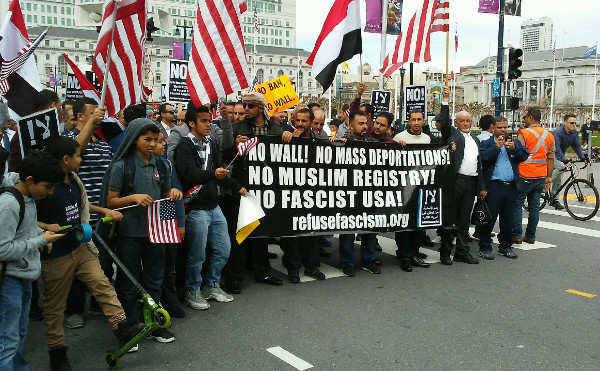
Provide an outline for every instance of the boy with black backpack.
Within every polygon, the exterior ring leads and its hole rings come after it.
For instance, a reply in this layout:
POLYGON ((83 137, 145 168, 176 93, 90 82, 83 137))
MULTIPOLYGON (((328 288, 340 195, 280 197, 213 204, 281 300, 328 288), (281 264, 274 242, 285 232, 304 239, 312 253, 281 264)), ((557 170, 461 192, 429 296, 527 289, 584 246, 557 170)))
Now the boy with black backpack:
MULTIPOLYGON (((69 233, 62 239, 55 243, 51 252, 41 254, 42 264, 42 274, 44 285, 44 322, 46 339, 49 350, 51 370, 70 370, 70 364, 66 355, 65 336, 62 324, 67 302, 67 296, 74 278, 84 283, 99 304, 121 345, 127 342, 141 330, 141 326, 134 326, 126 321, 125 313, 114 289, 105 275, 98 259, 98 252, 92 241, 85 243, 78 242, 74 233, 69 233)), ((60 226, 71 225, 88 224, 90 219, 90 211, 112 217, 117 221, 122 218, 122 214, 117 211, 94 206, 89 203, 86 190, 77 174, 81 160, 80 145, 76 140, 66 137, 56 137, 48 144, 48 152, 58 160, 66 176, 56 187, 53 194, 38 202, 38 224, 42 229, 60 232, 60 226)))
MULTIPOLYGON (((170 175, 162 159, 154 154, 160 131, 154 122, 144 117, 132 121, 129 125, 123 141, 103 179, 101 198, 101 205, 114 209, 138 204, 123 211, 123 219, 118 226, 121 260, 134 277, 138 280, 157 304, 161 300, 165 266, 165 245, 160 243, 150 243, 147 221, 147 207, 153 204, 155 200, 168 197, 172 200, 182 199, 181 191, 171 187, 170 175)), ((119 295, 129 322, 138 323, 142 321, 135 287, 128 279, 123 279, 118 284, 119 295)), ((165 343, 175 341, 174 335, 165 329, 157 328, 147 337, 165 343)))
POLYGON ((47 245, 47 251, 51 251, 51 244, 63 236, 48 231, 44 232, 37 226, 37 212, 35 201, 42 199, 52 193, 55 185, 64 178, 64 174, 57 160, 47 152, 36 152, 25 158, 20 165, 19 174, 7 173, 0 189, 0 219, 2 223, 0 230, 0 260, 2 264, 0 283, 0 321, 2 328, 0 335, 0 370, 20 370, 28 368, 28 362, 24 359, 23 350, 29 321, 28 316, 32 290, 31 282, 35 281, 40 275, 40 250, 47 245))

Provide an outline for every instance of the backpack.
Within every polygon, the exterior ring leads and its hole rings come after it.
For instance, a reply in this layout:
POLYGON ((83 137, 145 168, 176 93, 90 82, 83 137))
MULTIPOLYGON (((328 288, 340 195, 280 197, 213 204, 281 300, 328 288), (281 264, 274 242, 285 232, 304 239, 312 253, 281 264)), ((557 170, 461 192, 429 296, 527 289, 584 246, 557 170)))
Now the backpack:
MULTIPOLYGON (((120 197, 128 196, 133 193, 134 186, 135 172, 135 159, 133 155, 128 158, 122 160, 128 163, 124 170, 123 187, 120 193, 120 197)), ((167 174, 166 165, 162 157, 155 156, 156 165, 158 170, 159 176, 159 181, 160 185, 164 184, 167 174)))
MULTIPOLYGON (((14 187, 0 187, 0 195, 6 192, 10 193, 16 198, 18 202, 20 207, 19 214, 19 220, 16 230, 17 232, 23 222, 25 211, 25 202, 24 197, 21 192, 14 187)), ((6 274, 7 266, 7 262, 3 260, 0 276, 0 287, 1 289, 6 274)))

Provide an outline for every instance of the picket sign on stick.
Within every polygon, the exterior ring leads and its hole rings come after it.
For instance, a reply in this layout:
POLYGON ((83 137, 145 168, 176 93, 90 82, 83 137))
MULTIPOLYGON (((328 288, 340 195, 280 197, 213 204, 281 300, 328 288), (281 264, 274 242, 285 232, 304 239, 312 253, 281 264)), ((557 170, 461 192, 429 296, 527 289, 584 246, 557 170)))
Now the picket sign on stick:
MULTIPOLYGON (((99 106, 104 108, 104 104, 106 96, 107 85, 110 65, 111 57, 114 41, 114 31, 116 27, 116 17, 118 8, 118 4, 115 4, 112 17, 113 21, 113 24, 111 28, 111 41, 108 48, 106 66, 105 68, 103 84, 101 94, 101 100, 99 106)), ((119 0, 115 0, 115 2, 119 3, 119 0)))
MULTIPOLYGON (((135 204, 131 205, 115 209, 112 210, 117 211, 118 211, 127 209, 135 207, 140 206, 139 204, 135 204)), ((155 203, 158 202, 169 200, 171 199, 169 198, 165 198, 157 200, 154 201, 155 203)))

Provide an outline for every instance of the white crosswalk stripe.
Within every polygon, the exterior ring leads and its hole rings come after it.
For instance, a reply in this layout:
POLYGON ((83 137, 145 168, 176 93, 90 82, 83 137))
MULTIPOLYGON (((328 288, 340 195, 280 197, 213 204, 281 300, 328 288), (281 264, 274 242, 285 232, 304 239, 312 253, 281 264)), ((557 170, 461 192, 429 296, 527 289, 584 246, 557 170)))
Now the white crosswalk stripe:
MULTIPOLYGON (((583 226, 576 226, 540 220, 538 224, 538 236, 545 236, 541 230, 548 229, 554 231, 563 232, 596 238, 600 238, 600 231, 593 229, 596 225, 594 222, 600 221, 600 217, 595 217, 587 222, 579 222, 583 226)), ((393 256, 395 257, 397 249, 395 239, 388 237, 379 234, 377 238, 382 249, 381 253, 393 256)), ((558 246, 548 242, 537 241, 533 244, 524 243, 522 244, 513 244, 513 248, 526 251, 553 248, 558 246)), ((281 259, 282 252, 279 246, 275 245, 269 245, 269 251, 279 255, 278 259, 270 260, 273 269, 287 275, 287 270, 283 265, 281 259)), ((440 255, 437 249, 440 245, 436 243, 435 250, 421 247, 419 251, 428 255, 424 261, 431 264, 440 263, 440 255)), ((344 276, 342 272, 336 267, 322 263, 319 268, 325 274, 326 279, 340 277, 344 276)), ((540 213, 565 218, 569 220, 573 220, 567 212, 550 209, 544 209, 540 213)), ((303 275, 303 268, 300 272, 301 282, 306 282, 315 281, 315 279, 303 275)), ((472 254, 475 255, 478 250, 477 242, 471 243, 472 254)), ((497 236, 491 238, 494 246, 499 244, 497 236)), ((525 229, 528 219, 523 217, 523 229, 525 229)), ((356 240, 355 245, 360 246, 361 241, 356 240)), ((474 228, 470 227, 470 233, 474 234, 474 228)), ((335 234, 332 239, 338 239, 339 235, 335 234)), ((360 253, 357 249, 356 253, 359 260, 360 253)), ((433 232, 429 232, 430 236, 433 232)))

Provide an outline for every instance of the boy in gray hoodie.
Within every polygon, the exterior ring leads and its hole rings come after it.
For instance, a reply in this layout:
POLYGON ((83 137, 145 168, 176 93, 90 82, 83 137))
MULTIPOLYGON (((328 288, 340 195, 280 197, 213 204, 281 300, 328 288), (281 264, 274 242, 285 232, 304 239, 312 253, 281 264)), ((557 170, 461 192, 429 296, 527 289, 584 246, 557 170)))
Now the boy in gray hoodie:
POLYGON ((12 191, 5 191, 0 194, 0 219, 3 225, 0 229, 0 260, 2 264, 2 271, 0 297, 0 322, 4 328, 0 335, 0 370, 20 370, 28 368, 28 364, 23 355, 23 351, 28 325, 28 316, 32 290, 31 282, 36 280, 41 273, 40 250, 47 245, 47 251, 51 251, 51 244, 63 236, 49 231, 43 232, 37 225, 37 213, 35 201, 42 199, 52 193, 56 184, 64 179, 65 175, 58 161, 47 152, 36 152, 25 158, 19 167, 19 174, 7 173, 2 183, 2 187, 12 187, 12 191), (22 214, 21 203, 25 206, 22 214))

